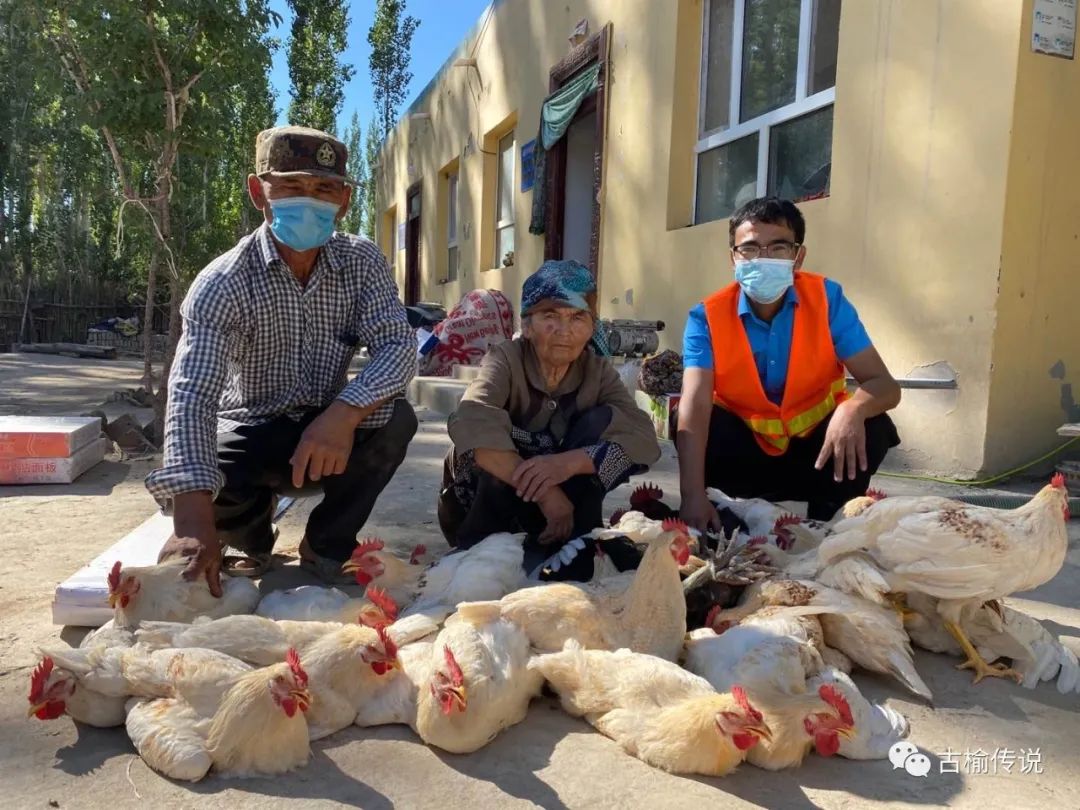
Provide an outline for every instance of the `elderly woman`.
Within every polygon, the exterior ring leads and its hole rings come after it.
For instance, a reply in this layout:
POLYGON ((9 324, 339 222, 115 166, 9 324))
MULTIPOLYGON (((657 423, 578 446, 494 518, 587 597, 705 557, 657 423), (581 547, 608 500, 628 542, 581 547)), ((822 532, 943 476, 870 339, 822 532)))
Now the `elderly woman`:
MULTIPOLYGON (((526 563, 527 570, 559 549, 564 543, 602 525, 602 507, 605 494, 659 459, 660 449, 649 419, 636 405, 608 358, 596 314, 596 286, 589 269, 574 261, 549 261, 525 281, 522 294, 522 337, 492 346, 448 425, 453 447, 447 457, 439 509, 440 527, 452 547, 467 548, 494 532, 527 532, 526 563)), ((592 554, 563 570, 561 578, 588 578, 592 565, 592 554)))

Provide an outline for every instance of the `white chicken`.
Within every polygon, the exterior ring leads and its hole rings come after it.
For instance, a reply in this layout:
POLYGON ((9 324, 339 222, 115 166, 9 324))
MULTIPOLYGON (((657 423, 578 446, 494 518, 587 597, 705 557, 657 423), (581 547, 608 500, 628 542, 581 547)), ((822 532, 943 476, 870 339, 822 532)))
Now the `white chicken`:
POLYGON ((707 681, 669 661, 624 649, 614 651, 586 650, 571 642, 564 651, 535 656, 528 666, 542 673, 559 696, 563 708, 572 716, 582 716, 596 729, 619 744, 628 753, 649 764, 674 773, 723 776, 734 770, 760 740, 769 740, 772 732, 740 686, 733 687, 730 693, 718 693, 707 681))
POLYGON ((364 597, 354 598, 339 589, 307 585, 285 590, 271 591, 262 598, 255 612, 256 615, 276 620, 357 623, 373 626, 384 623, 387 616, 392 620, 397 619, 397 608, 385 591, 375 587, 369 588, 364 597), (393 616, 388 614, 388 604, 394 604, 393 616))
POLYGON ((908 736, 910 726, 906 717, 887 706, 870 702, 864 697, 855 684, 845 673, 833 667, 827 666, 807 681, 808 690, 818 691, 824 686, 830 686, 843 696, 854 720, 852 733, 840 736, 837 754, 849 759, 870 760, 887 758, 891 747, 908 736))
POLYGON ((772 733, 771 738, 748 751, 747 760, 756 766, 771 770, 799 766, 812 746, 823 756, 831 756, 839 750, 841 738, 854 734, 854 723, 850 709, 842 695, 830 688, 808 689, 808 680, 825 667, 817 648, 820 631, 813 616, 804 615, 813 608, 766 608, 753 624, 738 624, 718 634, 708 627, 693 631, 687 641, 686 669, 704 677, 717 691, 725 691, 739 683, 762 713, 772 733))
MULTIPOLYGON (((1011 668, 1021 675, 1020 683, 1024 688, 1033 689, 1042 681, 1056 680, 1056 687, 1061 694, 1080 693, 1080 666, 1076 654, 1045 628, 1041 622, 1017 609, 997 602, 990 602, 982 605, 968 605, 961 611, 959 624, 981 656, 988 662, 994 662, 1001 658, 1011 659, 1011 668)), ((961 656, 962 648, 947 630, 937 610, 937 600, 923 594, 911 593, 906 596, 905 627, 915 645, 934 652, 961 656)))
POLYGON ((1055 576, 1064 562, 1068 544, 1066 524, 1069 515, 1064 476, 1058 474, 1026 504, 1012 511, 951 503, 929 511, 920 506, 895 520, 892 497, 878 502, 858 517, 841 522, 816 552, 822 582, 831 569, 846 565, 849 569, 844 578, 851 591, 881 602, 889 601, 889 594, 921 593, 938 598, 937 611, 968 659, 958 667, 974 669, 976 684, 984 677, 1022 677, 1003 665, 989 665, 971 643, 958 622, 966 605, 983 603, 1037 587, 1055 576), (878 517, 889 513, 889 520, 878 517))
POLYGON ((42 660, 32 674, 30 696, 31 714, 43 719, 53 719, 66 713, 75 720, 99 727, 119 726, 124 720, 124 703, 129 696, 165 697, 174 695, 177 679, 187 673, 199 673, 211 695, 220 695, 221 688, 232 683, 231 677, 251 669, 248 665, 216 651, 201 649, 177 650, 153 650, 145 644, 107 647, 100 643, 88 647, 56 649, 43 652, 42 660))
POLYGON ((124 723, 126 697, 105 695, 80 685, 75 674, 68 670, 56 667, 51 656, 45 654, 33 670, 30 681, 28 717, 32 716, 42 720, 53 720, 66 715, 79 722, 102 728, 118 726, 124 723))
POLYGON ((492 606, 485 619, 478 610, 468 618, 454 614, 432 644, 410 645, 425 649, 423 657, 410 655, 403 666, 404 676, 384 692, 373 695, 356 715, 359 726, 393 722, 409 724, 424 742, 452 753, 470 753, 486 745, 502 731, 524 719, 531 699, 539 694, 544 677, 527 667, 531 654, 528 638, 519 627, 499 617, 497 603, 486 603, 492 606))
POLYGON ((394 671, 399 667, 397 646, 384 627, 372 628, 352 623, 321 637, 305 648, 304 657, 310 680, 309 686, 313 699, 307 720, 310 739, 317 740, 352 725, 360 708, 379 688, 379 681, 391 677, 401 677, 394 671))
MULTIPOLYGON (((892 676, 911 691, 927 700, 932 700, 932 692, 916 670, 910 642, 899 615, 890 608, 825 586, 814 581, 774 579, 761 582, 747 588, 739 605, 731 609, 717 611, 710 616, 710 626, 719 631, 724 623, 734 624, 743 621, 765 606, 814 607, 824 635, 824 641, 827 646, 842 653, 864 669, 892 676)), ((832 664, 838 663, 823 650, 822 654, 832 664)))
POLYGON ((403 617, 419 614, 427 615, 437 622, 443 621, 459 602, 498 599, 519 587, 525 580, 523 543, 526 534, 499 533, 490 536, 468 549, 446 555, 428 566, 412 565, 385 551, 383 541, 376 539, 360 542, 342 571, 355 573, 358 584, 383 588, 401 608, 403 617))
POLYGON ((236 614, 249 614, 255 610, 260 598, 258 588, 249 578, 222 577, 223 595, 219 598, 212 595, 204 578, 189 582, 183 579, 181 575, 186 565, 186 560, 176 559, 154 566, 122 568, 120 560, 115 563, 107 578, 110 605, 113 609, 115 626, 131 630, 147 620, 188 622, 200 616, 215 618, 236 614))
POLYGON ((151 768, 171 778, 193 781, 203 778, 211 768, 227 776, 271 775, 285 772, 306 764, 310 754, 307 726, 304 715, 312 702, 307 687, 307 675, 296 652, 290 649, 285 662, 249 672, 241 676, 218 698, 211 715, 181 697, 134 700, 130 703, 126 725, 129 736, 140 755, 151 768))
MULTIPOLYGON (((215 620, 198 620, 190 624, 163 622, 147 622, 135 633, 140 642, 153 648, 180 647, 198 647, 218 650, 246 662, 260 666, 266 666, 280 659, 290 647, 295 648, 302 654, 317 640, 347 625, 336 622, 294 621, 277 621, 254 615, 237 615, 215 620)), ((387 628, 388 636, 399 646, 437 632, 438 625, 427 616, 418 615, 396 621, 387 628)))
POLYGON ((710 502, 718 509, 728 509, 747 526, 748 535, 752 537, 759 536, 766 536, 771 533, 777 521, 786 514, 784 510, 769 501, 757 498, 747 499, 739 499, 731 498, 721 491, 714 488, 708 488, 705 493, 710 502))
MULTIPOLYGON (((689 557, 689 538, 685 525, 678 521, 665 521, 666 530, 649 544, 637 570, 589 583, 553 583, 521 589, 505 596, 497 603, 501 615, 523 629, 535 649, 542 651, 558 651, 571 639, 590 649, 630 649, 674 661, 681 650, 686 628, 686 606, 678 569, 689 557)), ((488 621, 492 603, 479 602, 458 604, 458 611, 464 620, 488 621)))

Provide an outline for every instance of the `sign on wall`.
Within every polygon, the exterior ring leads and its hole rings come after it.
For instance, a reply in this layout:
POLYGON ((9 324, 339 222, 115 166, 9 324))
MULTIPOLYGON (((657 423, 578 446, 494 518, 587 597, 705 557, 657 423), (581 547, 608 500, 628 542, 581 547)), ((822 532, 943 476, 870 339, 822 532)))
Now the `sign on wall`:
POLYGON ((1072 59, 1074 59, 1078 0, 1035 0, 1034 5, 1032 33, 1032 51, 1072 59))
POLYGON ((403 222, 398 225, 396 250, 399 251, 405 249, 406 229, 406 224, 403 222))
POLYGON ((521 156, 521 192, 529 191, 533 188, 535 180, 535 176, 534 155, 536 142, 535 139, 522 145, 520 152, 521 156))

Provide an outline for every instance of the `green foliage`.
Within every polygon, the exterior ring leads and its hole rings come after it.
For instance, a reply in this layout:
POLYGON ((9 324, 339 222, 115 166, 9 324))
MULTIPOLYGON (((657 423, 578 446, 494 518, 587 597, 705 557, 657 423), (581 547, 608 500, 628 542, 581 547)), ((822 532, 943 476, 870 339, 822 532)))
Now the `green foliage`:
POLYGON ((288 60, 292 99, 288 111, 289 124, 308 126, 332 133, 336 132, 336 120, 342 104, 345 85, 355 73, 353 66, 339 62, 339 55, 347 48, 348 0, 287 0, 294 16, 289 43, 288 60))
POLYGON ((419 20, 411 16, 404 16, 406 9, 406 0, 377 0, 374 20, 368 34, 368 41, 372 48, 369 63, 379 137, 384 140, 393 128, 399 108, 404 100, 412 74, 408 69, 412 36, 419 25, 419 20))
POLYGON ((379 214, 377 206, 376 190, 379 153, 381 142, 377 129, 376 121, 372 121, 368 128, 364 146, 364 164, 366 168, 366 183, 364 187, 363 204, 363 235, 372 241, 376 241, 379 214))
POLYGON ((354 111, 349 126, 346 131, 344 141, 348 150, 347 174, 357 181, 357 185, 353 190, 353 196, 349 210, 340 225, 342 230, 354 234, 360 234, 362 229, 364 210, 363 206, 365 190, 367 183, 365 161, 362 149, 362 131, 358 114, 354 111))
POLYGON ((154 297, 159 302, 182 295, 187 280, 259 222, 246 196, 245 180, 252 167, 255 134, 277 118, 268 78, 274 41, 268 32, 276 18, 260 0, 0 0, 0 300, 23 297, 31 283, 34 301, 97 304, 143 303, 155 257, 168 256, 178 278, 154 297))

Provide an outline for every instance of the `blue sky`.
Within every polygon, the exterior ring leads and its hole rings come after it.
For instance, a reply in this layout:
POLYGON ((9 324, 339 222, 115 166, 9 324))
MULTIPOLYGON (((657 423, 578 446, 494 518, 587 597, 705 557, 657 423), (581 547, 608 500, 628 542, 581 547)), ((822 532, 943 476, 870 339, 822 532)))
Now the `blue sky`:
MULTIPOLYGON (((479 18, 490 0, 408 0, 406 13, 419 18, 420 24, 413 37, 410 69, 414 75, 402 111, 411 103, 479 18)), ((357 72, 346 88, 344 102, 338 120, 338 133, 344 133, 354 110, 359 113, 362 126, 366 129, 372 117, 372 99, 368 63, 370 49, 367 40, 367 33, 374 16, 375 0, 352 0, 350 13, 349 46, 343 56, 345 61, 353 65, 357 72)), ((290 98, 287 62, 287 41, 293 18, 285 0, 270 0, 271 9, 282 16, 282 24, 274 33, 283 43, 275 55, 271 75, 271 85, 277 92, 276 104, 279 112, 279 123, 283 125, 290 98)))

